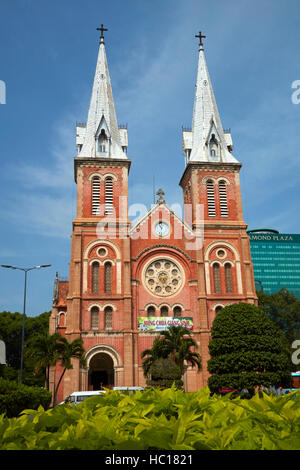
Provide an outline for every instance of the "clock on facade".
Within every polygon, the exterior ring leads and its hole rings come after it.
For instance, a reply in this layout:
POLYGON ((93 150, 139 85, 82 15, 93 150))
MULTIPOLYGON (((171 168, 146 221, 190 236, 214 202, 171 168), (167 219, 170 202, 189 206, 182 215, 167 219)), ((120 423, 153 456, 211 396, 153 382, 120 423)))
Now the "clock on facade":
POLYGON ((166 223, 162 221, 161 221, 157 223, 155 227, 155 231, 157 235, 162 237, 168 235, 169 233, 169 225, 166 223))
POLYGON ((169 259, 155 259, 146 269, 144 275, 144 283, 147 289, 153 294, 157 296, 163 297, 175 294, 181 289, 183 281, 183 273, 180 267, 171 260, 169 259))

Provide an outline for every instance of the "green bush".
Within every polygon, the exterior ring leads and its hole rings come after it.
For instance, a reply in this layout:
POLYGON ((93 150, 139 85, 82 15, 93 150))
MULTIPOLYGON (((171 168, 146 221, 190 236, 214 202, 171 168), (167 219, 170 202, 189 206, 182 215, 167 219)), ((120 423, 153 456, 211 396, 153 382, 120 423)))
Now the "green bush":
POLYGON ((79 405, 59 405, 46 411, 41 407, 36 411, 27 409, 20 417, 11 419, 0 415, 0 450, 6 450, 295 450, 300 449, 300 394, 296 392, 282 396, 270 396, 260 393, 248 400, 226 396, 222 397, 215 395, 211 397, 208 388, 192 393, 186 393, 173 387, 165 390, 151 389, 131 395, 109 390, 105 395, 92 397, 79 405))
POLYGON ((214 320, 211 330, 211 340, 209 344, 210 358, 208 362, 208 370, 211 375, 208 381, 208 385, 211 391, 215 393, 220 389, 224 388, 239 389, 247 388, 253 394, 256 387, 262 385, 266 387, 275 386, 289 387, 291 383, 291 368, 290 353, 286 347, 286 341, 282 332, 270 318, 259 308, 252 304, 236 303, 227 306, 220 311, 214 320))
POLYGON ((149 375, 151 375, 151 380, 150 378, 146 380, 147 385, 153 387, 170 388, 174 382, 177 389, 183 387, 183 382, 181 379, 181 371, 180 367, 176 365, 174 361, 170 358, 161 358, 154 361, 150 368, 149 375))
POLYGON ((51 402, 52 394, 45 389, 34 386, 28 386, 0 378, 0 413, 4 414, 9 418, 18 416, 24 409, 29 408, 37 410, 40 405, 45 409, 47 409, 51 402))

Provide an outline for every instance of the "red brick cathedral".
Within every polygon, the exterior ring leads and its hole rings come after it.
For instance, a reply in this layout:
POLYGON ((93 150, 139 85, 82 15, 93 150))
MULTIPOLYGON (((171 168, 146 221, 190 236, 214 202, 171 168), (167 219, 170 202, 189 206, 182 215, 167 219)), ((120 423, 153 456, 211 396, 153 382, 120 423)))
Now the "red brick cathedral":
MULTIPOLYGON (((81 368, 75 359, 73 369, 67 371, 61 383, 58 399, 62 399, 73 391, 99 389, 100 387, 145 385, 142 366, 141 351, 150 348, 159 331, 171 325, 182 324, 191 330, 203 362, 203 370, 199 372, 187 364, 184 376, 185 391, 194 391, 206 385, 209 374, 207 370, 208 348, 212 323, 218 311, 228 304, 238 302, 257 303, 247 227, 243 219, 239 175, 241 164, 232 154, 232 142, 230 133, 223 130, 204 54, 201 33, 192 122, 191 128, 182 132, 185 168, 179 183, 183 192, 184 217, 180 217, 166 204, 162 189, 157 192, 157 203, 133 226, 128 217, 128 179, 131 162, 127 155, 127 129, 118 125, 112 91, 102 30, 95 75, 86 125, 77 126, 76 133, 77 155, 74 160, 75 179, 77 186, 77 213, 73 225, 69 281, 63 281, 56 277, 49 333, 59 332, 71 341, 81 336, 85 350, 86 368, 81 368)), ((58 365, 52 371, 51 380, 52 388, 58 381, 62 370, 58 365)))

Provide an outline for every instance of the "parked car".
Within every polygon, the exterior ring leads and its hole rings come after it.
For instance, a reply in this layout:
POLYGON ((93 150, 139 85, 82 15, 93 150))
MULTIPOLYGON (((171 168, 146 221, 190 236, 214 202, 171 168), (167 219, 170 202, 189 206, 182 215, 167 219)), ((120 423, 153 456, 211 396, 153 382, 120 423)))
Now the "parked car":
POLYGON ((67 396, 64 401, 60 402, 59 405, 66 404, 64 403, 77 404, 82 403, 83 401, 92 396, 96 396, 99 395, 104 394, 107 392, 104 390, 100 390, 96 391, 82 391, 74 392, 67 396))
MULTIPOLYGON (((92 396, 95 396, 106 393, 106 390, 100 390, 96 391, 80 391, 74 392, 67 396, 64 401, 60 402, 59 405, 66 404, 64 403, 77 404, 82 403, 83 401, 92 396)), ((118 386, 114 387, 113 387, 112 391, 118 391, 122 393, 126 393, 133 394, 137 391, 144 391, 144 387, 134 386, 122 386, 116 387, 118 386)))

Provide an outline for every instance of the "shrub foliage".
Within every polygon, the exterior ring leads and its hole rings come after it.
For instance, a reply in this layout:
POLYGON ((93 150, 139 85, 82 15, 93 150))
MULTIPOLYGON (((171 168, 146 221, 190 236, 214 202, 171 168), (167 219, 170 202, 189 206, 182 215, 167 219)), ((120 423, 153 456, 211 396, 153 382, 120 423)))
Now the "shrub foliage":
POLYGON ((0 449, 5 450, 163 450, 292 450, 300 448, 300 394, 296 392, 282 396, 269 396, 265 394, 257 394, 249 400, 227 396, 210 395, 208 388, 192 393, 186 393, 173 387, 165 390, 151 389, 131 395, 125 395, 115 391, 109 391, 103 396, 89 398, 79 405, 59 405, 46 411, 41 407, 37 410, 25 410, 20 417, 11 419, 4 416, 0 417, 0 449))
POLYGON ((236 303, 223 308, 214 320, 211 332, 212 339, 209 344, 210 358, 208 362, 208 370, 212 374, 208 382, 209 387, 212 392, 216 392, 220 389, 229 387, 233 389, 241 389, 246 388, 253 393, 255 387, 262 385, 267 387, 274 386, 289 386, 291 382, 291 363, 288 353, 286 340, 282 332, 268 316, 259 308, 253 305, 244 303, 236 303))
POLYGON ((43 388, 32 386, 28 386, 0 378, 0 413, 4 414, 9 418, 16 417, 26 408, 38 409, 39 406, 43 406, 46 410, 50 405, 52 394, 43 388))

